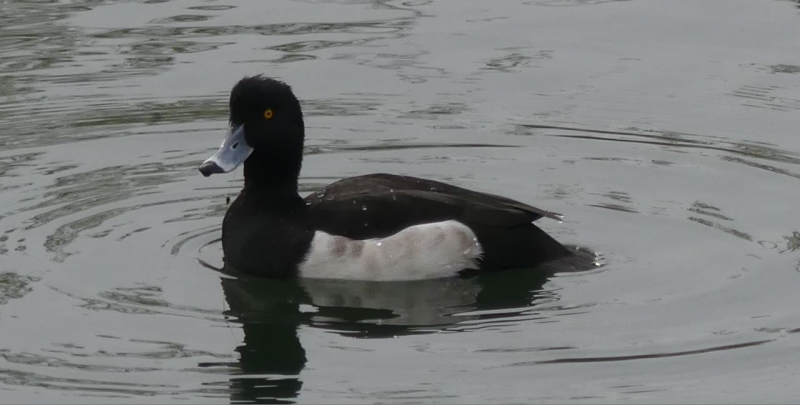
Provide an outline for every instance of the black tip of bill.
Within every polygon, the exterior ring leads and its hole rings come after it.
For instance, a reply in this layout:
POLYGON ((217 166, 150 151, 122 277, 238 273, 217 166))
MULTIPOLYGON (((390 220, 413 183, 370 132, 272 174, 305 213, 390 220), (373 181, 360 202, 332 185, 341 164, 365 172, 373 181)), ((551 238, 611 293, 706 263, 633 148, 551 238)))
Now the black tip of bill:
POLYGON ((218 166, 216 162, 211 161, 207 161, 200 165, 199 170, 203 176, 208 177, 213 174, 222 173, 226 172, 219 166, 218 166))

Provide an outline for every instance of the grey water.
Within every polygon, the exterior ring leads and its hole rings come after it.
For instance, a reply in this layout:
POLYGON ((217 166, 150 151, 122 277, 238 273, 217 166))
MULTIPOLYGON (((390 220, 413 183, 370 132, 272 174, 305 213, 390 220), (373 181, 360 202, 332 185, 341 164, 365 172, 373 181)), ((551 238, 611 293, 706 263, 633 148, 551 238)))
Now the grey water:
POLYGON ((599 403, 791 403, 800 398, 800 65, 800 2, 779 0, 529 0, 513 1, 275 0, 9 1, 0 3, 0 402, 5 403, 291 403, 599 403), (211 269, 221 264, 220 228, 226 196, 234 197, 242 183, 241 172, 205 179, 195 169, 220 143, 226 127, 228 91, 239 78, 259 72, 288 81, 302 100, 308 128, 301 187, 305 193, 343 177, 379 171, 420 176, 514 198, 564 215, 564 222, 542 219, 539 225, 561 242, 600 253, 602 266, 590 271, 543 276, 524 270, 463 279, 384 284, 309 281, 297 283, 227 277, 211 269))

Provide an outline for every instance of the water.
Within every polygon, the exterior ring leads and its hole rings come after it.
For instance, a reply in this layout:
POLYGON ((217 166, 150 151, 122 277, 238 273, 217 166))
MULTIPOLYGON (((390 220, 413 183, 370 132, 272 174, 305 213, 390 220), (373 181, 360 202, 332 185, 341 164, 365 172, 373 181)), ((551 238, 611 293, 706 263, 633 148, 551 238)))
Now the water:
POLYGON ((310 403, 709 402, 795 402, 800 368, 800 227, 796 220, 800 189, 800 66, 795 39, 800 37, 800 1, 628 1, 538 0, 517 2, 343 1, 191 1, 78 2, 4 2, 0 10, 0 403, 210 402, 293 401, 310 403), (602 253, 605 265, 593 271, 542 278, 524 271, 467 279, 384 285, 308 281, 301 284, 227 278, 209 268, 220 264, 219 232, 226 199, 241 187, 241 174, 203 178, 195 167, 215 149, 224 134, 228 91, 239 77, 262 72, 288 81, 302 100, 307 118, 307 151, 301 181, 304 193, 346 176, 375 172, 417 175, 507 196, 564 214, 564 223, 544 218, 540 225, 562 242, 602 253))

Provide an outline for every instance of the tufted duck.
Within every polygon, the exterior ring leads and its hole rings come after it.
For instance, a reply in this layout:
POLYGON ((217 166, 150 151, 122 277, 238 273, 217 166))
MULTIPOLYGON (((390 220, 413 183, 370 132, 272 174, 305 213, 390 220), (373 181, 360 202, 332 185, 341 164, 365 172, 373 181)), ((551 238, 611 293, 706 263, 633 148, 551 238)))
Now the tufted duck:
POLYGON ((471 269, 482 271, 533 267, 572 253, 532 223, 543 216, 558 219, 560 215, 500 196, 477 192, 435 181, 391 174, 371 174, 340 180, 305 198, 298 195, 298 180, 303 156, 304 122, 300 104, 288 84, 263 76, 245 77, 233 87, 230 98, 230 129, 219 150, 198 168, 204 176, 232 171, 244 161, 244 188, 229 208, 223 221, 222 242, 226 265, 245 272, 273 278, 303 277, 387 281, 430 279, 453 276, 471 269))

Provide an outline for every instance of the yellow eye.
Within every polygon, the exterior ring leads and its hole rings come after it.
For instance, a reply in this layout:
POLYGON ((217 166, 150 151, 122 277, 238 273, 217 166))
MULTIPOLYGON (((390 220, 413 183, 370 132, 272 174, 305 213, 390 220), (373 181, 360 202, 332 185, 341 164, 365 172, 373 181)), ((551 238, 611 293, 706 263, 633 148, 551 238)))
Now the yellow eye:
POLYGON ((268 120, 272 118, 273 116, 273 111, 270 109, 268 109, 264 111, 264 118, 268 120))

